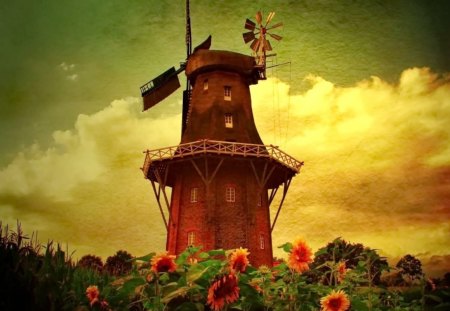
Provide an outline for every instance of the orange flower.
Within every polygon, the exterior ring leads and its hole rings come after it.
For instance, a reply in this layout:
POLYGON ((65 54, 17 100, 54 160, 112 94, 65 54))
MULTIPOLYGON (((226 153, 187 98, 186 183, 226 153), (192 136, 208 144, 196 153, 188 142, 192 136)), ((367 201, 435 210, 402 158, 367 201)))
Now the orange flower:
POLYGON ((293 244, 293 246, 289 255, 288 262, 287 264, 289 268, 299 273, 309 270, 309 266, 308 264, 312 262, 312 252, 311 248, 307 245, 305 241, 301 239, 297 239, 293 244))
POLYGON ((176 256, 170 255, 169 256, 167 252, 164 252, 164 253, 154 256, 151 261, 151 266, 152 264, 151 271, 152 269, 155 273, 164 272, 174 272, 177 268, 176 264, 173 260, 177 257, 176 256))
POLYGON ((93 285, 90 285, 86 290, 86 295, 91 305, 98 301, 99 295, 99 291, 97 286, 93 285))
POLYGON ((249 262, 248 257, 249 253, 247 249, 244 249, 240 247, 240 248, 235 250, 230 256, 230 263, 231 269, 235 271, 236 272, 245 272, 247 266, 248 266, 249 262))
POLYGON ((226 304, 235 302, 239 298, 239 294, 238 279, 234 273, 231 273, 227 275, 220 276, 213 282, 208 291, 207 303, 210 305, 212 310, 217 311, 222 309, 226 304))
POLYGON ((320 302, 322 311, 343 311, 347 310, 350 306, 350 302, 348 296, 341 290, 337 291, 337 292, 333 290, 330 294, 322 298, 321 298, 320 302))
POLYGON ((345 262, 340 262, 338 263, 337 276, 337 280, 339 283, 343 281, 345 277, 347 271, 345 262))

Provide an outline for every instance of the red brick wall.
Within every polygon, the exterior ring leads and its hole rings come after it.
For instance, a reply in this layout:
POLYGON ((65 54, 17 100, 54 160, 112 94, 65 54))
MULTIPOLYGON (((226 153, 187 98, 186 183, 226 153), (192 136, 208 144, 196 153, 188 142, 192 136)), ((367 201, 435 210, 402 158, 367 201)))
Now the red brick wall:
MULTIPOLYGON (((168 236, 168 250, 172 253, 180 254, 188 245, 188 233, 192 231, 196 234, 196 245, 202 245, 205 250, 221 248, 230 249, 241 247, 248 248, 251 254, 250 259, 253 265, 258 266, 262 264, 272 265, 272 250, 270 234, 269 213, 267 205, 267 189, 262 190, 263 199, 262 204, 258 207, 259 197, 259 188, 250 165, 250 160, 243 160, 228 158, 224 162, 210 186, 210 205, 208 210, 206 195, 206 187, 190 162, 186 161, 184 167, 180 167, 177 182, 173 189, 171 202, 173 217, 168 236), (225 196, 227 186, 235 186, 235 202, 227 202, 225 196), (191 188, 198 187, 198 202, 190 203, 191 188), (264 249, 260 249, 260 239, 261 233, 265 238, 264 249)), ((209 172, 212 172, 217 162, 209 159, 209 172)), ((200 168, 204 173, 203 159, 196 160, 200 168)))

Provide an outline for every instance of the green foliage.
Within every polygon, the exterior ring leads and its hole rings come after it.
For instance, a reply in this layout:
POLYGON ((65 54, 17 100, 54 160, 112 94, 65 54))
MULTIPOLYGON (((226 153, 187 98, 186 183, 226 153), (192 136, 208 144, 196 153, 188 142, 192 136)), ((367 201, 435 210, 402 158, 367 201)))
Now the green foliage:
POLYGON ((100 257, 93 255, 86 255, 82 257, 81 258, 77 264, 78 267, 86 269, 91 269, 100 272, 103 270, 103 263, 100 257))
POLYGON ((132 267, 132 255, 127 252, 123 250, 119 250, 116 254, 107 258, 104 268, 109 274, 116 276, 121 276, 127 274, 131 271, 132 267))
POLYGON ((400 269, 400 271, 401 275, 411 280, 411 281, 415 279, 420 279, 423 275, 421 262, 418 259, 411 255, 407 254, 399 260, 400 261, 396 264, 396 268, 400 269))
MULTIPOLYGON (((320 299, 328 295, 333 290, 342 290, 347 296, 353 310, 448 310, 450 303, 450 292, 446 285, 447 279, 435 282, 424 279, 423 274, 417 275, 417 285, 406 287, 387 287, 377 286, 377 276, 388 267, 376 251, 358 244, 350 244, 338 238, 316 252, 316 258, 307 273, 299 274, 293 270, 281 259, 276 267, 247 267, 244 272, 232 272, 229 257, 230 251, 216 250, 204 252, 199 247, 190 247, 176 258, 177 269, 172 272, 156 272, 151 269, 150 263, 155 253, 136 258, 123 251, 117 252, 107 264, 110 268, 100 269, 101 259, 93 255, 84 256, 76 266, 61 247, 50 242, 44 247, 39 244, 35 236, 30 239, 23 234, 19 223, 16 232, 2 227, 0 222, 0 310, 109 310, 210 310, 207 299, 213 283, 231 274, 236 273, 239 294, 236 300, 223 306, 229 310, 320 310, 320 299), (92 309, 86 294, 86 288, 95 284, 99 290, 99 299, 109 305, 93 304, 92 309), (346 273, 340 276, 339 264, 346 262, 346 273)), ((290 242, 280 246, 288 254, 294 246, 290 242)), ((406 256, 405 260, 417 269, 417 262, 406 256)), ((398 267, 413 272, 405 268, 412 266, 403 264, 398 267)), ((222 288, 222 293, 231 288, 222 288)))
POLYGON ((336 284, 336 280, 333 275, 337 267, 335 265, 341 262, 344 263, 347 269, 357 269, 359 273, 359 285, 379 285, 382 272, 389 269, 386 259, 378 255, 377 251, 364 246, 359 243, 356 244, 350 243, 340 238, 338 238, 318 250, 315 254, 314 261, 311 266, 312 270, 308 275, 311 282, 320 282, 326 285, 336 284))

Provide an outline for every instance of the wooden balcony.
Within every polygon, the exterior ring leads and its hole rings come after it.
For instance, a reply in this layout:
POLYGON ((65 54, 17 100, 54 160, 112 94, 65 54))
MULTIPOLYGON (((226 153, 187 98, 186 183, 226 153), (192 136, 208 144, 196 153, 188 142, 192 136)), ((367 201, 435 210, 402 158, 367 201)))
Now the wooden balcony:
POLYGON ((272 160, 277 162, 292 171, 293 175, 298 174, 303 163, 290 156, 281 150, 277 146, 269 145, 262 145, 210 140, 200 140, 194 142, 152 150, 143 151, 146 155, 144 165, 142 169, 147 179, 153 162, 161 163, 170 160, 174 160, 192 157, 198 155, 220 155, 232 157, 257 158, 272 160))

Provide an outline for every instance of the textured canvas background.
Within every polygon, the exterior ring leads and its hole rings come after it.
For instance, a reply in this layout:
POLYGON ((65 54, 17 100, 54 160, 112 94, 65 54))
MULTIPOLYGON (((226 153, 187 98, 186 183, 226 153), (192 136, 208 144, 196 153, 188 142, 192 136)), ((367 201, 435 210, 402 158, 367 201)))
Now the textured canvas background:
MULTIPOLYGON (((377 249, 392 260, 409 253, 421 259, 430 275, 437 274, 450 268, 450 101, 450 26, 449 1, 218 1, 192 0, 191 7, 194 46, 213 34, 212 49, 228 49, 247 54, 251 51, 241 39, 244 21, 259 9, 276 11, 274 22, 283 21, 285 26, 277 32, 284 40, 272 43, 277 56, 272 58, 273 64, 291 62, 268 71, 269 80, 252 87, 254 114, 263 142, 277 145, 305 163, 304 170, 293 182, 273 236, 275 246, 301 235, 316 249, 339 236, 377 249)), ((76 249, 75 258, 90 252, 107 257, 121 248, 138 255, 165 248, 165 233, 150 187, 139 170, 143 160, 142 150, 178 144, 181 119, 181 91, 149 111, 142 113, 139 86, 185 58, 184 37, 184 1, 114 1, 102 2, 86 0, 73 2, 20 0, 0 3, 0 35, 3 41, 0 56, 0 220, 13 225, 18 218, 27 233, 37 229, 41 241, 52 239, 69 244, 69 249, 76 249)))

